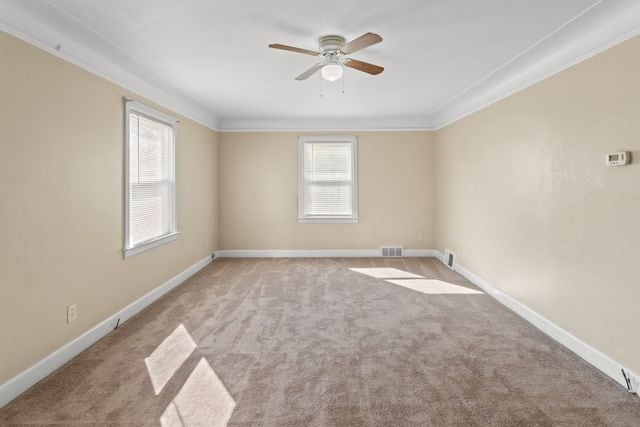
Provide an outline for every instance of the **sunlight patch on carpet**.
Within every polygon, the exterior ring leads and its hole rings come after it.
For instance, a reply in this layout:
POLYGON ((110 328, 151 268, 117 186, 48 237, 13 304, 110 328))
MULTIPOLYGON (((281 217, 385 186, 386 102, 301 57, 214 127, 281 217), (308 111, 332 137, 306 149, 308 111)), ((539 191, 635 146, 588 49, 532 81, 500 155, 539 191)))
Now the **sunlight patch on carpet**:
POLYGON ((163 427, 176 426, 226 426, 233 412, 236 403, 205 358, 201 358, 198 364, 192 372, 179 392, 169 404, 160 418, 160 422, 163 427))
POLYGON ((156 395, 158 395, 180 367, 188 358, 197 346, 193 339, 184 326, 180 324, 153 352, 149 357, 145 358, 145 362, 156 395))
POLYGON ((453 284, 439 280, 421 279, 407 279, 403 280, 386 280, 387 282, 426 294, 482 294, 484 293, 476 289, 475 289, 453 284))
POLYGON ((424 278, 422 276, 401 270, 394 268, 349 268, 349 270, 376 278, 385 279, 415 278, 424 278))

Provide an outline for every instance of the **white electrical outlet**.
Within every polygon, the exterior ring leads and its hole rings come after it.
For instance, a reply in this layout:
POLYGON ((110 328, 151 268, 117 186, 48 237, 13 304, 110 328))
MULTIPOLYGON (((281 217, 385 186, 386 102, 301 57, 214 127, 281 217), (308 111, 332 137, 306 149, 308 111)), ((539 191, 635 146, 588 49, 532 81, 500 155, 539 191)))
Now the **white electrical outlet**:
POLYGON ((76 320, 77 316, 77 304, 73 304, 68 306, 67 309, 67 323, 71 323, 72 321, 76 320))
POLYGON ((423 241, 424 239, 424 232, 420 231, 418 234, 418 239, 419 241, 423 241))

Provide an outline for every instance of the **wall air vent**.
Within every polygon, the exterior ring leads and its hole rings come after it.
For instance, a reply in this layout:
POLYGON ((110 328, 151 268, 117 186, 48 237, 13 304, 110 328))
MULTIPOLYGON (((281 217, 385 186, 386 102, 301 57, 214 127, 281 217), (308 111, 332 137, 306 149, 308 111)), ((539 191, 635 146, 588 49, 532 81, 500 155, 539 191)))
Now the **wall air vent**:
POLYGON ((403 255, 403 247, 401 246, 387 246, 379 248, 381 249, 381 256, 384 257, 402 257, 403 255))
POLYGON ((455 253, 448 249, 445 249, 444 258, 445 263, 449 268, 453 270, 454 269, 455 261, 455 253))

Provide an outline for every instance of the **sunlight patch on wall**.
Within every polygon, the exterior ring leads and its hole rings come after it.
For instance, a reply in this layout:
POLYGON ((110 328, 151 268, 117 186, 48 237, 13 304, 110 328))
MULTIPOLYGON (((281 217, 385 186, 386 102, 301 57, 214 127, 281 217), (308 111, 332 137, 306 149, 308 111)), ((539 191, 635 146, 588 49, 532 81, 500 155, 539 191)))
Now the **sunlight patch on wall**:
POLYGON ((425 294, 483 294, 483 292, 475 289, 453 284, 439 280, 421 279, 411 279, 407 280, 385 280, 388 282, 425 294))
POLYGON ((154 390, 155 394, 158 395, 180 367, 188 358, 197 346, 193 339, 184 326, 180 324, 153 352, 145 361, 154 390))
POLYGON ((197 366, 192 372, 179 392, 169 404, 160 418, 161 425, 165 427, 172 426, 226 426, 231 416, 236 403, 205 358, 201 358, 197 366))

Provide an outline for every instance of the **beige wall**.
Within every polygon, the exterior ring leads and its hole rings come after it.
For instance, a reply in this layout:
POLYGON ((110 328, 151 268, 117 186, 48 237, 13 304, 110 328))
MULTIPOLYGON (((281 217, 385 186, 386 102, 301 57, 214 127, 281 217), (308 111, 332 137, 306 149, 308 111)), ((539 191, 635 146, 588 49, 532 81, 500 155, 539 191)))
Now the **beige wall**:
POLYGON ((640 373, 640 337, 638 320, 640 289, 640 38, 635 38, 437 132, 436 149, 437 220, 435 225, 437 248, 455 250, 461 264, 576 336, 640 373), (620 150, 633 150, 635 161, 628 167, 609 168, 604 165, 605 153, 620 150))
POLYGON ((640 219, 640 161, 622 169, 603 166, 605 152, 625 149, 640 154, 640 38, 628 42, 437 132, 355 132, 359 139, 359 207, 361 219, 358 224, 297 224, 297 133, 227 133, 219 135, 183 117, 178 146, 178 199, 180 239, 127 260, 122 260, 123 232, 123 95, 133 96, 127 91, 0 32, 0 320, 0 384, 213 251, 220 249, 369 249, 388 244, 401 244, 408 248, 451 248, 457 252, 459 262, 560 326, 640 373, 640 342, 637 331, 637 309, 640 298, 640 219), (78 302, 79 320, 66 325, 66 305, 78 302))
POLYGON ((114 313, 214 251, 217 240, 217 134, 183 117, 177 148, 178 215, 181 234, 178 240, 126 260, 122 258, 123 236, 123 95, 139 98, 110 83, 25 43, 0 32, 0 365, 0 384, 17 374, 114 313), (78 320, 66 324, 66 305, 78 303, 78 320))
POLYGON ((432 223, 434 212, 433 162, 433 134, 428 132, 355 132, 358 138, 359 206, 360 223, 356 224, 298 224, 297 219, 298 172, 298 154, 297 137, 301 134, 291 132, 273 133, 225 133, 220 136, 220 247, 224 249, 373 249, 382 245, 397 244, 410 248, 433 248, 432 223), (417 240, 421 231, 424 235, 423 241, 417 240))

